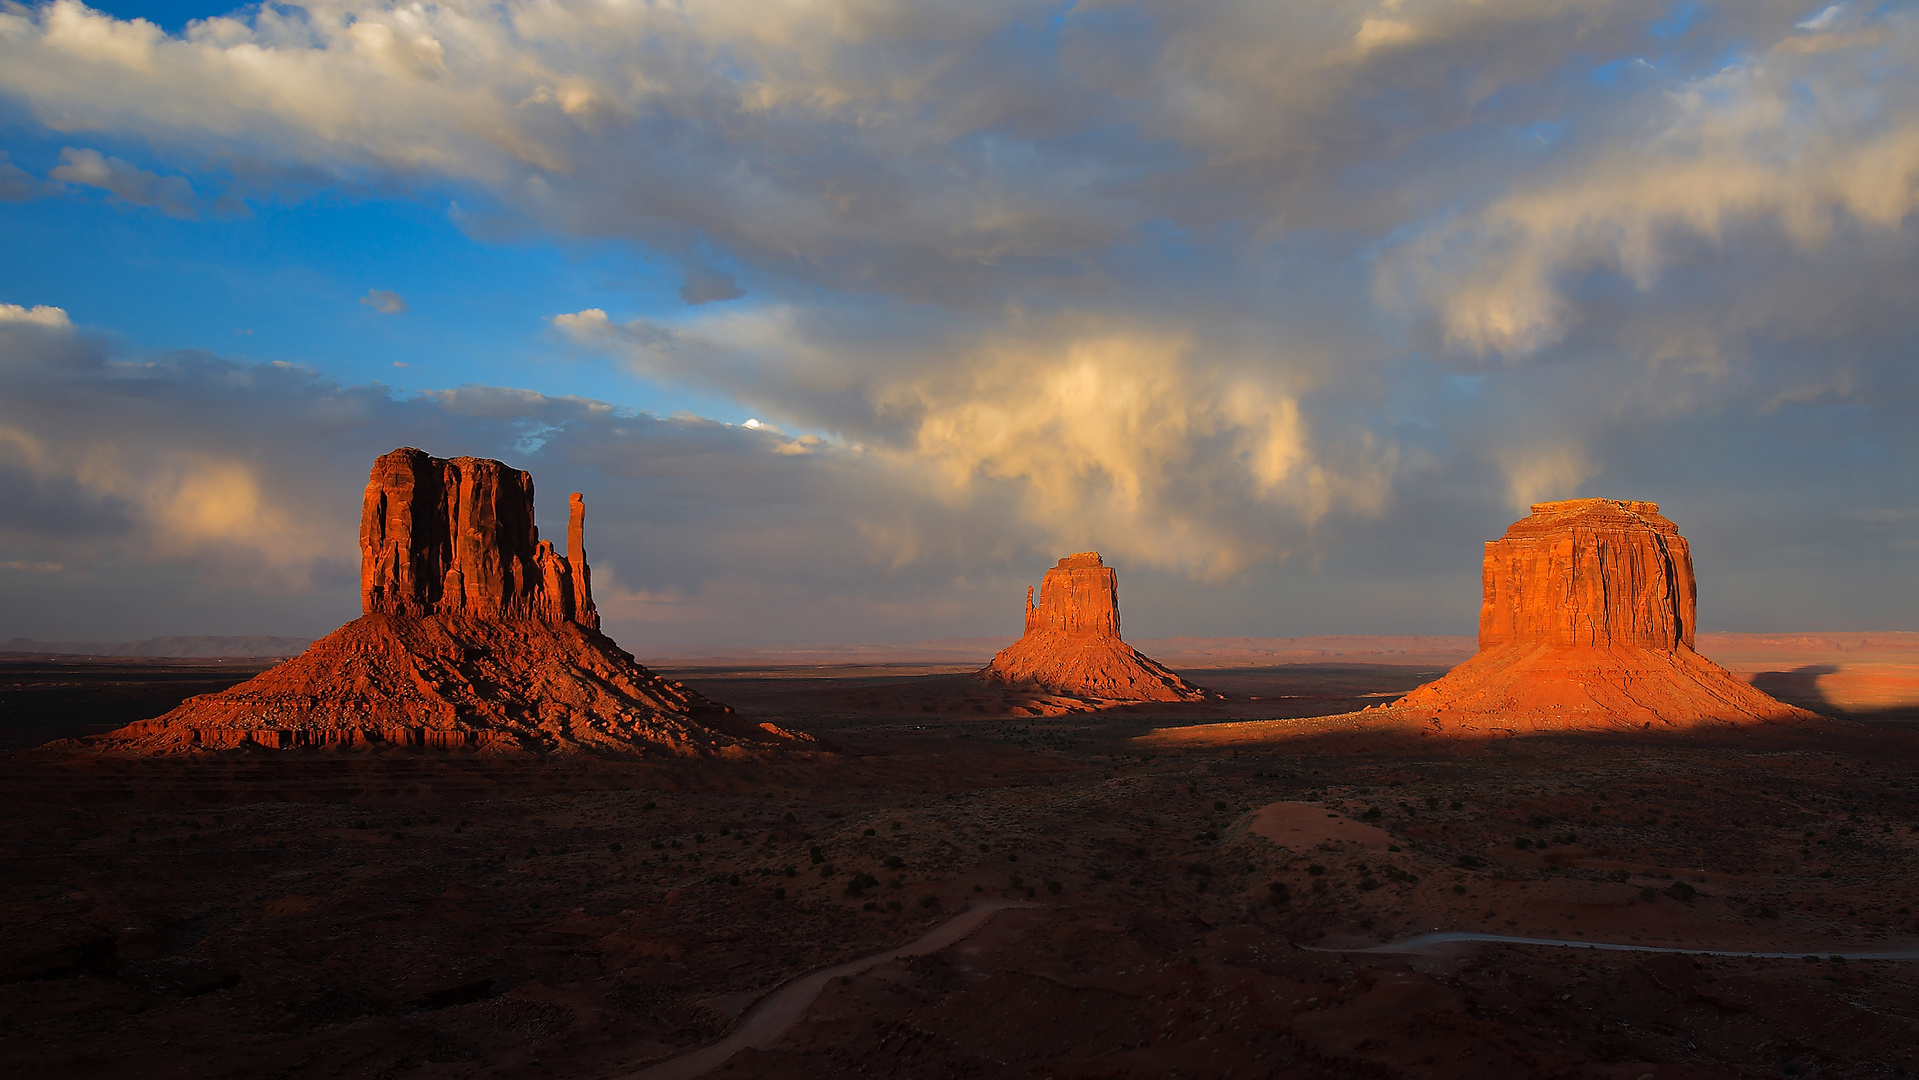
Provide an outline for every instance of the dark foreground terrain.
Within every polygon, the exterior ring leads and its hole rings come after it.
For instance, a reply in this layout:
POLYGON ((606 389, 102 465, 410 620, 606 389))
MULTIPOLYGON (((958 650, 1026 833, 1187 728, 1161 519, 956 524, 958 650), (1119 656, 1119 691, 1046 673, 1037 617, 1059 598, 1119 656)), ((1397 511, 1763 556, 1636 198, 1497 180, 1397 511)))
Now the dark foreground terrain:
POLYGON ((1591 735, 1466 742, 1318 730, 1250 750, 1164 750, 1130 740, 1159 725, 1352 709, 1431 677, 1429 669, 1349 666, 1193 675, 1242 699, 1212 712, 991 716, 991 701, 948 709, 950 674, 706 672, 701 691, 817 735, 825 749, 746 762, 493 759, 424 753, 239 752, 143 761, 23 750, 0 754, 0 1074, 8 1076, 599 1077, 627 1075, 722 1037, 753 1001, 792 977, 906 941, 981 898, 1030 899, 955 946, 834 981, 775 1046, 739 1054, 713 1075, 768 1077, 1888 1077, 1908 1075, 1919 1040, 1919 961, 1832 961, 1831 954, 1919 945, 1919 727, 1888 722, 1675 737, 1591 735), (1793 959, 1747 959, 1468 943, 1417 956, 1318 951, 1397 940, 1437 928, 1673 947, 1790 951, 1793 959), (1276 842, 1272 814, 1359 829, 1354 841, 1276 842))

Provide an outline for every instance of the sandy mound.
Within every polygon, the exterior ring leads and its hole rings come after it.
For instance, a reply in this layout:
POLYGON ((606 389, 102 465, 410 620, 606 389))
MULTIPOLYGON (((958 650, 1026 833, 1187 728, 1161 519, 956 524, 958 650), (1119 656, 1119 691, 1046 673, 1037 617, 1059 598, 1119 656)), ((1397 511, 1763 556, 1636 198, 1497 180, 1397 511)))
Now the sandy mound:
POLYGON ((990 664, 977 674, 990 682, 1102 701, 1200 701, 1219 696, 1187 683, 1176 674, 1125 644, 1120 638, 1116 571, 1105 565, 1096 551, 1064 557, 1044 575, 1037 607, 1030 587, 1026 600, 1025 633, 1019 641, 996 654, 990 664))
POLYGON ((400 745, 516 752, 578 750, 633 752, 649 746, 675 753, 710 753, 779 737, 734 717, 731 710, 646 670, 607 637, 576 625, 553 625, 531 620, 478 620, 433 616, 413 618, 376 614, 363 616, 319 640, 302 655, 221 693, 195 697, 164 715, 86 741, 100 748, 154 752, 258 746, 277 748, 400 745))

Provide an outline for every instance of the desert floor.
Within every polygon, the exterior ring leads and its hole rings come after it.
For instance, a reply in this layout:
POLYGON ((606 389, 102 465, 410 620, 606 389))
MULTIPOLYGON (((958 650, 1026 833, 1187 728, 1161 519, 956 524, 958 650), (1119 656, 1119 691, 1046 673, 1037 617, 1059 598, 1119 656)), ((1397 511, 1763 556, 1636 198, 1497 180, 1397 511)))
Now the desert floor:
MULTIPOLYGON (((734 1055, 711 1076, 1084 1077, 1872 1077, 1908 1075, 1919 1040, 1919 961, 1833 961, 1832 953, 1919 946, 1919 723, 1897 702, 1813 727, 1460 741, 1303 722, 1268 744, 1230 749, 1140 739, 1154 730, 1222 720, 1329 714, 1376 703, 1434 676, 1444 665, 1298 664, 1189 674, 1235 698, 1221 705, 1083 712, 987 692, 940 668, 700 669, 672 673, 746 713, 814 733, 821 749, 746 761, 479 758, 447 754, 264 752, 143 760, 25 750, 0 752, 0 1073, 10 1076, 627 1076, 722 1039, 760 998, 797 977, 906 943, 977 902, 1021 900, 954 945, 831 980, 775 1044, 734 1055), (1439 929, 1674 947, 1790 951, 1790 959, 1741 959, 1478 943, 1402 955, 1332 951, 1393 942, 1439 929)), ((0 715, 11 746, 87 731, 249 672, 40 660, 0 664, 0 715)))

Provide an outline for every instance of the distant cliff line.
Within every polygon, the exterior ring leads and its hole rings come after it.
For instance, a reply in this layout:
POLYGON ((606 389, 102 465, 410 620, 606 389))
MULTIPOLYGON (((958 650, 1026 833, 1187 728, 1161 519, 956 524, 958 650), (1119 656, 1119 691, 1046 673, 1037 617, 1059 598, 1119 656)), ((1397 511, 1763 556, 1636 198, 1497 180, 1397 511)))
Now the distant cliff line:
POLYGON ((201 658, 282 657, 297 655, 312 643, 312 639, 274 636, 173 636, 150 638, 126 642, 44 642, 29 638, 18 637, 0 642, 0 653, 11 653, 124 657, 201 658))
MULTIPOLYGON (((1296 663, 1457 664, 1473 654, 1476 640, 1470 635, 1320 635, 1282 638, 1224 637, 1176 637, 1139 640, 1140 646, 1174 666, 1192 669, 1249 667, 1296 663)), ((1012 636, 928 640, 898 644, 794 644, 784 645, 664 644, 639 646, 651 660, 683 665, 760 664, 779 666, 864 664, 934 664, 975 667, 1014 640, 1012 636)), ((1865 631, 1785 633, 1699 633, 1700 652, 1736 668, 1760 663, 1811 662, 1842 657, 1852 661, 1908 659, 1919 653, 1919 632, 1865 631)), ((45 642, 18 637, 0 642, 0 652, 121 657, 219 658, 292 656, 306 649, 312 639, 270 636, 174 636, 127 642, 45 642)))

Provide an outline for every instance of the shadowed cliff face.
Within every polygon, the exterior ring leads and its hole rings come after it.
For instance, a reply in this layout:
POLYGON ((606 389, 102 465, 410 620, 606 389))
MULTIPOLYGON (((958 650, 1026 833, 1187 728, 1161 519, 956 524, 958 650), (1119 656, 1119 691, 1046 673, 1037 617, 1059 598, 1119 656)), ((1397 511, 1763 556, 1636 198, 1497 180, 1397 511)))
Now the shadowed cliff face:
POLYGON ((1020 641, 998 653, 979 675, 991 681, 1097 701, 1188 701, 1214 697, 1128 646, 1120 639, 1116 570, 1104 565, 1097 551, 1064 557, 1044 576, 1037 605, 1029 587, 1025 615, 1025 632, 1020 641))
POLYGON ((573 621, 594 630, 599 620, 591 598, 583 541, 584 506, 580 493, 571 496, 568 555, 560 555, 552 543, 539 540, 533 513, 534 488, 530 475, 495 460, 464 457, 440 460, 414 448, 401 448, 375 461, 363 502, 361 530, 363 613, 400 615, 459 614, 480 618, 538 617, 550 621, 573 621))

